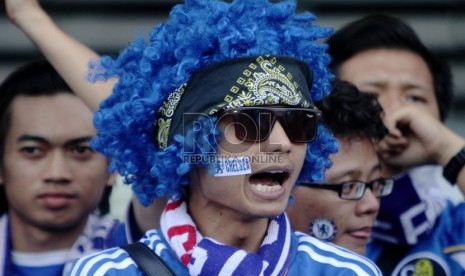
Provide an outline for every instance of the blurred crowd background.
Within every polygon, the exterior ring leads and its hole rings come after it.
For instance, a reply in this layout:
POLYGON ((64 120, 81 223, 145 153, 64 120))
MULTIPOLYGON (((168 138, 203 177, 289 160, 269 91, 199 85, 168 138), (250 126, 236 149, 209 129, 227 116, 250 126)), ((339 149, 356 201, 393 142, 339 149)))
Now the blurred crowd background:
MULTIPOLYGON (((454 76, 456 96, 453 111, 446 123, 463 136, 465 135, 465 0, 459 0, 298 0, 299 9, 312 11, 318 18, 319 24, 338 28, 346 23, 369 13, 386 13, 401 17, 411 24, 424 42, 440 56, 448 60, 452 67, 454 76)), ((181 1, 169 0, 41 0, 41 4, 65 31, 96 50, 101 54, 114 54, 134 39, 136 33, 146 34, 152 27, 165 19, 171 7, 181 1)), ((0 15, 0 82, 14 68, 20 64, 32 58, 39 57, 39 53, 27 38, 7 20, 4 10, 0 15)))

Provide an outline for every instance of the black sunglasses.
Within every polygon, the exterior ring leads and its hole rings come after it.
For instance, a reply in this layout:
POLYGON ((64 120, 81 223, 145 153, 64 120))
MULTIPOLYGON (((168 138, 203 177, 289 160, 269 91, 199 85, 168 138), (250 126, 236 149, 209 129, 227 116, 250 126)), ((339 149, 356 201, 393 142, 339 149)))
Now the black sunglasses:
POLYGON ((296 143, 306 143, 311 142, 316 138, 318 122, 321 117, 321 111, 316 109, 280 107, 240 107, 238 108, 224 109, 219 115, 231 115, 235 128, 235 135, 239 140, 253 142, 258 142, 266 140, 269 136, 277 119, 279 121, 290 141, 296 143))
POLYGON ((361 199, 364 195, 367 188, 370 188, 376 197, 383 197, 388 195, 392 192, 394 183, 394 179, 388 178, 380 178, 369 182, 357 181, 356 180, 350 181, 346 181, 336 184, 316 183, 304 182, 299 184, 299 186, 304 186, 304 187, 324 189, 337 191, 340 198, 350 200, 356 200, 361 199))

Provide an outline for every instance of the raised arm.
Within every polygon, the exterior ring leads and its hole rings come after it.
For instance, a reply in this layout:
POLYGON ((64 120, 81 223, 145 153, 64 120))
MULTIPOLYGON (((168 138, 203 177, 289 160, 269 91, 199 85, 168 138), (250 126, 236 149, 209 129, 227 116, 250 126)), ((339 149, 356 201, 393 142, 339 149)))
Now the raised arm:
MULTIPOLYGON (((97 110, 101 101, 109 96, 117 79, 104 82, 91 83, 86 80, 86 76, 88 69, 88 62, 99 57, 97 53, 85 45, 81 43, 60 29, 52 19, 40 5, 37 0, 5 0, 5 5, 8 17, 19 29, 23 31, 55 68, 73 90, 93 111, 97 110)), ((142 232, 159 227, 159 219, 166 203, 167 199, 164 198, 156 199, 153 204, 147 207, 143 207, 134 197, 132 203, 135 218, 137 225, 142 232)))
POLYGON ((86 80, 86 76, 88 69, 88 62, 92 59, 98 58, 98 54, 88 47, 71 37, 59 28, 46 12, 42 8, 37 0, 5 0, 5 5, 8 17, 12 23, 19 27, 39 49, 60 74, 79 97, 94 111, 97 109, 101 101, 109 96, 116 81, 112 80, 105 82, 90 83, 86 80))

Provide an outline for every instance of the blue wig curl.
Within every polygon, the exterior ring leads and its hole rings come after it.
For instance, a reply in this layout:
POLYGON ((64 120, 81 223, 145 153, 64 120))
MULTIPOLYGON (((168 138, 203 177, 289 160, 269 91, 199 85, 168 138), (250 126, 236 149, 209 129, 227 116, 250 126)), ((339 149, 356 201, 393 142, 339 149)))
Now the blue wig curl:
MULTIPOLYGON (((314 101, 320 101, 330 90, 330 82, 333 77, 328 68, 330 58, 326 52, 327 46, 319 41, 332 33, 331 29, 314 25, 315 18, 310 12, 296 13, 296 0, 288 0, 272 3, 267 0, 236 0, 229 2, 214 0, 186 0, 184 4, 176 5, 172 10, 167 21, 151 30, 148 41, 139 37, 120 53, 116 60, 104 55, 100 60, 91 62, 89 79, 93 81, 115 77, 119 78, 111 96, 102 103, 94 118, 94 122, 98 132, 92 146, 111 160, 111 169, 116 170, 124 177, 127 184, 131 184, 135 193, 142 204, 148 205, 154 198, 171 194, 179 194, 189 183, 188 175, 193 166, 183 162, 181 148, 186 138, 179 135, 175 136, 175 142, 163 150, 159 150, 155 142, 154 125, 158 111, 170 93, 188 81, 191 75, 200 68, 218 62, 239 57, 268 54, 290 56, 306 62, 312 70, 314 79, 310 94, 314 101)), ((300 179, 319 179, 324 173, 324 169, 330 165, 328 155, 334 152, 334 138, 324 127, 320 127, 316 140, 308 146, 306 159, 300 179)), ((212 145, 214 140, 218 141, 218 132, 214 132, 209 138, 212 145)), ((189 135, 203 135, 193 133, 189 135)))

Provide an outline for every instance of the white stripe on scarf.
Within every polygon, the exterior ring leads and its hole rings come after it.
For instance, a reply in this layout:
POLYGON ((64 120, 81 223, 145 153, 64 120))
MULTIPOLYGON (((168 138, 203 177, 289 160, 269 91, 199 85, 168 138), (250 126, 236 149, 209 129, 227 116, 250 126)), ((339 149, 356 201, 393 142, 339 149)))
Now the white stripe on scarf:
POLYGON ((240 275, 254 273, 257 275, 283 275, 289 268, 290 263, 291 241, 291 234, 290 225, 287 217, 283 214, 275 218, 270 219, 268 230, 258 253, 250 253, 219 242, 213 239, 202 236, 198 231, 192 219, 187 212, 187 204, 183 201, 177 201, 169 200, 161 218, 161 230, 166 239, 178 257, 188 267, 190 275, 230 275, 235 272, 240 275))

